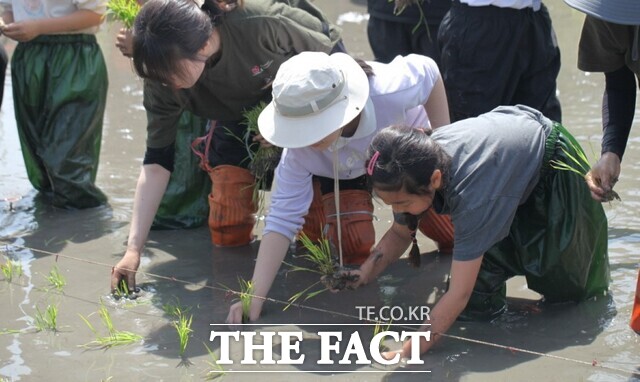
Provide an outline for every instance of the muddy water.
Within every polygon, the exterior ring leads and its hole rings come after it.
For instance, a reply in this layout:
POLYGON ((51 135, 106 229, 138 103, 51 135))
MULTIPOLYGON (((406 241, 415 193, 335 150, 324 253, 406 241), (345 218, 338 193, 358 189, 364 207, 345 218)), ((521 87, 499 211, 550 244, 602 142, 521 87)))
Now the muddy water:
MULTIPOLYGON (((98 183, 110 198, 110 206, 86 211, 60 211, 41 203, 26 178, 13 118, 10 75, 5 84, 5 101, 0 113, 0 253, 21 263, 24 274, 10 283, 0 282, 0 354, 0 379, 28 381, 161 381, 203 380, 213 361, 203 342, 219 357, 219 342, 208 342, 210 330, 222 330, 230 299, 222 286, 237 287, 236 276, 251 277, 257 246, 224 250, 210 246, 207 229, 151 232, 141 269, 147 273, 138 277, 143 291, 137 301, 115 301, 107 297, 110 268, 124 251, 134 189, 144 148, 145 118, 141 103, 141 84, 132 73, 130 63, 112 46, 116 27, 110 26, 98 35, 108 62, 110 86, 98 183), (141 334, 145 339, 130 345, 95 351, 81 347, 97 337, 78 315, 85 317, 102 336, 107 334, 96 312, 102 302, 109 310, 115 328, 141 334), (179 356, 178 336, 162 306, 178 302, 193 315, 193 332, 184 357, 179 356), (49 304, 58 307, 58 332, 34 332, 37 309, 43 312, 49 304), (61 292, 49 289, 46 277, 55 265, 68 282, 61 292)), ((283 303, 267 302, 262 319, 248 330, 299 330, 305 332, 300 351, 307 356, 303 365, 240 365, 242 346, 231 344, 233 365, 224 366, 227 380, 250 380, 258 370, 261 379, 274 380, 299 377, 308 380, 330 376, 343 380, 416 380, 627 381, 639 378, 631 373, 640 367, 640 337, 628 328, 635 279, 640 261, 640 194, 637 189, 640 172, 640 139, 636 128, 632 133, 617 190, 624 201, 605 205, 610 221, 611 295, 577 305, 552 306, 538 305, 519 278, 509 282, 510 311, 494 323, 457 323, 446 338, 424 358, 425 365, 391 369, 364 365, 317 365, 320 347, 317 332, 342 329, 345 337, 358 330, 364 342, 372 338, 373 328, 346 326, 357 322, 358 306, 399 306, 404 308, 433 303, 443 292, 450 258, 424 255, 422 268, 416 271, 402 262, 393 265, 385 275, 368 287, 339 295, 323 294, 305 302, 306 308, 293 307, 282 313, 283 303)), ((599 151, 602 75, 587 75, 575 69, 577 40, 583 16, 567 8, 561 0, 548 1, 563 56, 563 66, 559 79, 559 91, 564 113, 564 122, 586 147, 599 151)), ((365 1, 316 0, 332 19, 343 24, 346 46, 356 57, 371 58, 366 36, 365 1)), ((282 272, 275 281, 271 297, 282 302, 317 279, 312 275, 282 272)), ((379 205, 377 209, 379 232, 389 225, 389 210, 379 205)), ((426 252, 434 247, 427 239, 421 238, 421 247, 426 252)), ((276 360, 280 354, 280 345, 273 345, 276 360)), ((412 325, 418 321, 410 320, 401 324, 412 325)))

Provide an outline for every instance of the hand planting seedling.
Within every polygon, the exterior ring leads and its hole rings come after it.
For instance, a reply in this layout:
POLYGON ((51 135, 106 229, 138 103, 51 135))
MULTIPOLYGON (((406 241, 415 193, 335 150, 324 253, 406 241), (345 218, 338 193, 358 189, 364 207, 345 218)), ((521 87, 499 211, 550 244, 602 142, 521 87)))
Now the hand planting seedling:
MULTIPOLYGON (((374 338, 378 333, 389 331, 390 328, 392 324, 392 321, 389 321, 385 326, 383 322, 378 320, 375 324, 373 334, 374 338)), ((377 349, 381 352, 389 351, 390 349, 381 342, 383 341, 379 341, 379 349, 377 349)))
POLYGON ((335 250, 328 240, 323 235, 316 245, 307 235, 302 232, 298 238, 307 251, 301 258, 310 261, 313 266, 312 268, 297 266, 289 264, 291 268, 290 271, 307 271, 319 274, 321 275, 320 280, 302 291, 295 294, 289 299, 289 304, 283 309, 285 310, 300 298, 306 294, 305 301, 327 290, 334 290, 338 291, 346 288, 349 282, 353 282, 357 281, 359 276, 350 274, 347 268, 340 266, 338 258, 335 254, 335 250), (325 288, 311 292, 307 292, 318 284, 322 284, 325 288))
POLYGON ((116 289, 112 293, 113 298, 117 300, 123 298, 133 300, 137 299, 139 296, 140 290, 141 289, 137 287, 133 290, 128 287, 126 280, 122 279, 117 285, 116 289))
POLYGON ((236 291, 222 284, 224 288, 225 288, 231 293, 238 295, 238 299, 241 301, 242 307, 242 323, 248 323, 250 314, 251 301, 253 297, 254 290, 254 286, 252 281, 248 281, 239 276, 238 281, 240 289, 240 292, 236 292, 236 291))

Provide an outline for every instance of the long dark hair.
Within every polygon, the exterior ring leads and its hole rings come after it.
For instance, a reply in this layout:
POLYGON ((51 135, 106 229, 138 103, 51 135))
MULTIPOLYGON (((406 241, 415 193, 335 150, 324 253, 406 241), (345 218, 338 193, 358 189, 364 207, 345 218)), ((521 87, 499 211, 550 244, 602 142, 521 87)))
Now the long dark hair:
POLYGON ((158 81, 167 84, 171 83, 172 76, 181 76, 184 70, 178 62, 183 59, 192 60, 202 60, 198 53, 208 40, 213 30, 213 25, 210 15, 199 7, 193 0, 149 0, 141 9, 135 20, 133 28, 133 62, 135 70, 140 77, 158 81))
POLYGON ((371 168, 369 177, 372 187, 383 191, 403 191, 410 194, 423 195, 429 194, 429 187, 431 176, 437 168, 442 172, 442 186, 446 187, 451 158, 440 146, 431 139, 432 130, 428 128, 420 129, 402 125, 394 125, 381 130, 374 138, 368 150, 367 168, 371 168), (371 159, 377 151, 375 163, 370 167, 371 159))

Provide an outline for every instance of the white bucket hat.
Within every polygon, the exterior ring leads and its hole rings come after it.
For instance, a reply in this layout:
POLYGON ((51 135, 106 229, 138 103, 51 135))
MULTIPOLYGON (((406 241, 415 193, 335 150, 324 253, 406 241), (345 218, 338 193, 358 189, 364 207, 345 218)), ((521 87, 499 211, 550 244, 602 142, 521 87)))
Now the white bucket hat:
POLYGON ((367 76, 358 63, 349 55, 342 53, 327 54, 320 52, 302 52, 283 63, 278 70, 272 86, 273 101, 262 111, 258 119, 258 124, 261 135, 269 142, 277 146, 287 148, 297 148, 309 146, 321 140, 353 120, 363 109, 369 97, 369 85, 367 76))
POLYGON ((640 25, 640 0, 564 0, 569 6, 596 18, 616 24, 629 25, 640 25))

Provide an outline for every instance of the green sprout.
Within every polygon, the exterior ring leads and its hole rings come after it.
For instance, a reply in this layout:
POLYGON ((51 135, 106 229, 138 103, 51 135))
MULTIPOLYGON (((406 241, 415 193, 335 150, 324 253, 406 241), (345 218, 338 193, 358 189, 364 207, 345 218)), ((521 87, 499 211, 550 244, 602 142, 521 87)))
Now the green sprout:
POLYGON ((254 290, 254 286, 253 281, 247 281, 240 277, 238 279, 240 286, 240 290, 241 292, 239 296, 242 305, 243 317, 243 322, 249 322, 251 302, 253 295, 254 290))
POLYGON ((288 299, 289 303, 283 310, 287 309, 302 297, 305 296, 304 301, 316 296, 328 290, 341 290, 347 288, 347 282, 352 282, 357 280, 357 276, 342 272, 343 268, 340 265, 335 254, 335 250, 328 239, 322 235, 316 245, 303 231, 299 236, 299 240, 307 252, 300 257, 308 261, 312 264, 312 268, 288 264, 291 272, 300 271, 307 271, 321 275, 320 280, 301 291, 295 294, 288 299), (322 284, 324 288, 310 292, 317 284, 322 284))
MULTIPOLYGON (((582 177, 587 181, 592 180, 597 186, 601 186, 599 179, 592 179, 590 171, 591 165, 584 151, 580 145, 568 132, 563 126, 557 126, 563 134, 567 138, 569 146, 575 154, 574 155, 562 146, 562 151, 569 159, 568 163, 557 160, 552 160, 549 162, 551 167, 557 170, 574 172, 582 177)), ((620 195, 612 189, 605 193, 603 201, 608 202, 614 200, 621 200, 620 195)))
POLYGON ((45 277, 51 287, 56 289, 61 292, 63 288, 66 284, 66 280, 64 276, 60 273, 58 267, 54 266, 50 271, 48 276, 45 277))
POLYGON ((171 303, 163 304, 162 307, 163 311, 169 316, 173 318, 178 318, 188 313, 191 309, 192 308, 181 306, 176 297, 176 301, 175 303, 171 303))
POLYGON ((9 259, 8 258, 5 264, 0 264, 0 269, 4 277, 5 281, 10 282, 15 278, 19 278, 22 274, 22 264, 9 259))
POLYGON ((244 111, 243 116, 244 120, 243 124, 248 126, 243 137, 235 136, 230 130, 228 133, 233 136, 244 144, 247 150, 248 156, 246 160, 250 160, 248 168, 254 176, 256 180, 253 191, 252 198, 260 216, 264 210, 265 205, 264 196, 260 191, 269 188, 270 174, 274 171, 281 157, 282 149, 276 146, 264 147, 258 142, 251 141, 253 136, 260 133, 258 126, 258 118, 260 114, 266 106, 266 103, 262 101, 252 108, 244 111))
MULTIPOLYGON (((392 324, 392 321, 387 322, 386 325, 381 321, 379 320, 375 323, 373 335, 374 337, 378 334, 389 330, 392 324)), ((379 351, 387 351, 389 350, 380 340, 379 345, 379 351)))
POLYGON ((109 312, 105 306, 101 303, 98 313, 104 326, 107 329, 108 335, 106 336, 99 335, 98 331, 96 330, 86 318, 81 315, 79 316, 96 336, 96 339, 86 344, 79 346, 92 349, 106 349, 111 347, 131 344, 141 340, 143 336, 130 332, 117 330, 114 326, 109 312))
POLYGON ((242 306, 242 322, 245 323, 249 322, 250 314, 251 301, 254 296, 254 286, 253 281, 248 281, 238 275, 238 281, 240 290, 239 292, 223 284, 220 284, 229 291, 229 294, 236 294, 242 306))
POLYGON ((125 279, 121 279, 119 283, 116 285, 116 289, 113 292, 113 297, 117 299, 125 298, 129 298, 133 299, 138 296, 131 292, 125 279))
POLYGON ((330 289, 330 285, 325 284, 324 288, 310 292, 316 285, 320 284, 333 277, 339 268, 338 264, 334 256, 329 240, 323 236, 319 239, 317 244, 312 241, 304 232, 300 232, 299 239, 307 252, 300 257, 312 263, 312 268, 293 265, 289 264, 291 272, 300 271, 306 271, 322 275, 321 279, 303 290, 295 294, 288 299, 289 303, 283 310, 286 310, 305 295, 304 301, 314 297, 330 289))
POLYGON ((226 374, 226 372, 222 366, 218 364, 218 359, 215 355, 213 351, 210 349, 206 343, 203 343, 208 353, 212 360, 212 362, 206 360, 206 363, 211 366, 211 370, 207 372, 207 375, 205 376, 205 380, 213 380, 222 376, 226 374))
POLYGON ((58 311, 57 307, 49 304, 43 314, 37 306, 36 309, 36 313, 34 322, 37 332, 47 330, 54 332, 57 331, 57 317, 58 311))
POLYGON ((412 33, 416 33, 416 32, 422 24, 424 24, 427 34, 428 39, 431 41, 431 36, 429 28, 422 6, 421 6, 424 0, 388 0, 388 2, 395 2, 394 15, 399 16, 408 6, 416 5, 418 9, 420 17, 418 22, 412 30, 412 33))
POLYGON ((129 29, 133 26, 135 19, 140 9, 139 3, 135 0, 109 0, 107 4, 107 14, 112 15, 116 19, 122 21, 125 27, 129 29))
POLYGON ((187 319, 186 315, 180 314, 177 320, 173 322, 174 327, 175 327, 179 337, 180 348, 179 353, 180 356, 183 357, 189 340, 190 335, 193 331, 191 328, 192 320, 193 316, 191 314, 187 319))

